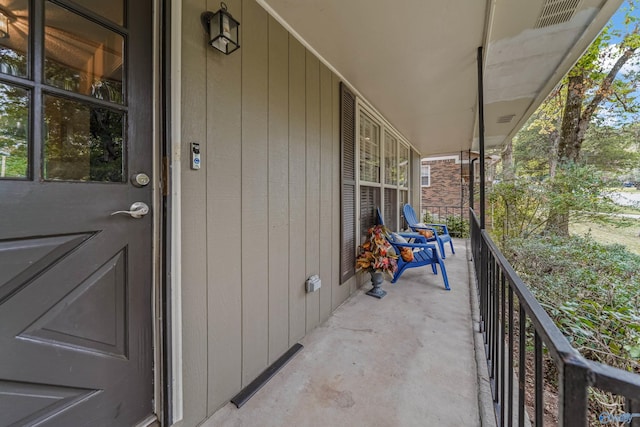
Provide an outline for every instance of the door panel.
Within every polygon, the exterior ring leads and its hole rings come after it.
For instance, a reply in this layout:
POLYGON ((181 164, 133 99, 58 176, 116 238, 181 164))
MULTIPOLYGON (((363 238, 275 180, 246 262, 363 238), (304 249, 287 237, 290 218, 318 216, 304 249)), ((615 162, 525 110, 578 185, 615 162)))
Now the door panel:
POLYGON ((0 426, 28 425, 49 426, 131 426, 151 415, 153 394, 151 298, 152 278, 152 213, 138 219, 110 213, 129 209, 133 202, 141 201, 152 207, 152 187, 134 187, 129 181, 134 172, 152 173, 152 83, 151 0, 121 1, 122 7, 106 8, 101 0, 45 1, 0 0, 0 6, 10 14, 9 38, 0 39, 0 155, 5 165, 0 184, 0 426))

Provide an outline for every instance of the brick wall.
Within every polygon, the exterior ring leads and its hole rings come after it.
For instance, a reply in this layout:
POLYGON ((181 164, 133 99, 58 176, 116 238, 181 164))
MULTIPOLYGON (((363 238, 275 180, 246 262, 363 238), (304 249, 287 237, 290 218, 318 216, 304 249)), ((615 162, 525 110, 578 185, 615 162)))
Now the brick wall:
POLYGON ((460 164, 456 164, 455 159, 446 159, 448 160, 428 161, 423 161, 423 165, 429 165, 431 178, 429 187, 422 187, 422 206, 460 206, 461 200, 461 177, 460 164))

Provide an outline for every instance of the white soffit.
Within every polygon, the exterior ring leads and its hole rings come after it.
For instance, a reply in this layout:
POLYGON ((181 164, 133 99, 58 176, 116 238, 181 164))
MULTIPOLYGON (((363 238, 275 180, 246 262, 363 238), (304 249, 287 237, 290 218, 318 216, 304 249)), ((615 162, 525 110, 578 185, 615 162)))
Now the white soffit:
POLYGON ((517 130, 577 59, 615 11, 622 0, 397 0, 391 1, 367 0, 257 0, 277 19, 295 34, 407 138, 424 156, 477 148, 477 48, 484 45, 485 125, 487 145, 500 145, 517 130))

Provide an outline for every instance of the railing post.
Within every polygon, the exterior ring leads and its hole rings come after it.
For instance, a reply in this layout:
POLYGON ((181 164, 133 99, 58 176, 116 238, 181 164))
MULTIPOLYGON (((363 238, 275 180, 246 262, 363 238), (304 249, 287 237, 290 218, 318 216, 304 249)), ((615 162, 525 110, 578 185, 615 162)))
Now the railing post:
POLYGON ((587 425, 588 390, 590 383, 588 379, 589 369, 585 362, 573 356, 569 356, 563 360, 559 367, 559 418, 560 426, 565 427, 583 427, 587 425))
POLYGON ((483 52, 483 47, 478 47, 477 57, 478 77, 478 115, 479 129, 480 173, 480 228, 485 229, 486 222, 485 217, 485 159, 484 116, 483 85, 483 70, 482 66, 483 52))
POLYGON ((475 158, 469 161, 469 167, 469 220, 470 222, 474 221, 472 213, 471 213, 474 209, 474 193, 475 189, 474 162, 478 160, 475 158))

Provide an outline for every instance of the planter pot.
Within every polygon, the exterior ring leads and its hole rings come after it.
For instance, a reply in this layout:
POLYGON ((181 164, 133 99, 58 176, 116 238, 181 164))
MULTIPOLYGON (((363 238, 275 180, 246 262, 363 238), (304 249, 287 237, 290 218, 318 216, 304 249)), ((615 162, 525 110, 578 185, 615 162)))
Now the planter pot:
POLYGON ((386 291, 382 290, 381 286, 384 281, 383 272, 371 272, 371 280, 373 288, 369 291, 366 294, 380 299, 386 295, 386 291))

